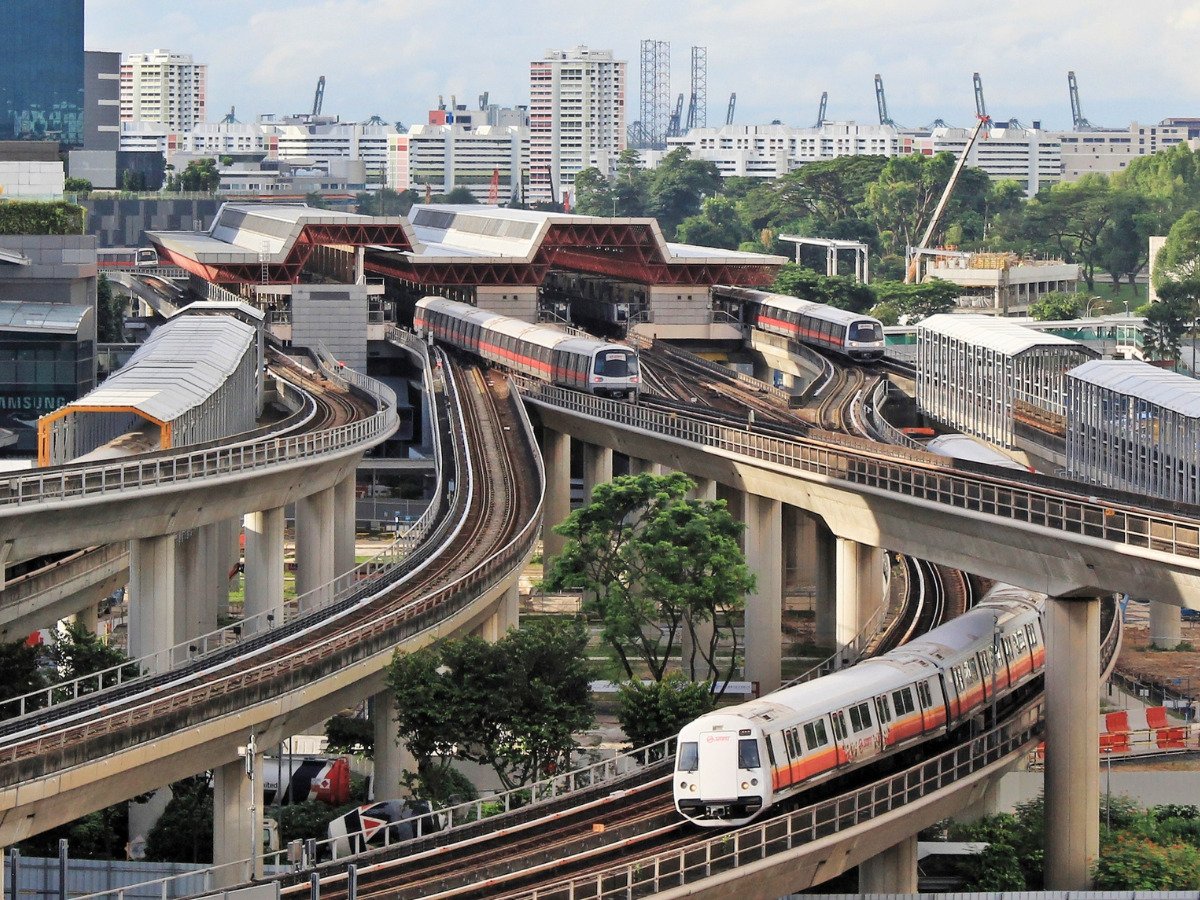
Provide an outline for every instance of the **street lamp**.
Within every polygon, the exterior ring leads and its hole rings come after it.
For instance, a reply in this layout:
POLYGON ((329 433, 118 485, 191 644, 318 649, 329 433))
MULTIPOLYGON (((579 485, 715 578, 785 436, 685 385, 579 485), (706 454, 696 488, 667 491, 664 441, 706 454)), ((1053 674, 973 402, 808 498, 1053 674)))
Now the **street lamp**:
POLYGON ((1122 302, 1124 302, 1126 318, 1130 316, 1130 305, 1128 299, 1122 302))

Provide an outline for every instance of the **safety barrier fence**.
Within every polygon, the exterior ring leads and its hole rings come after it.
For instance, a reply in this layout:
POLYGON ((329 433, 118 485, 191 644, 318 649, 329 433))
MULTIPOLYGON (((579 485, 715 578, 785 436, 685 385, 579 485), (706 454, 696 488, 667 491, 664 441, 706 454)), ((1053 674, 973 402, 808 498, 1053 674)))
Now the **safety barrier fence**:
POLYGON ((519 895, 534 900, 569 900, 646 897, 667 890, 694 885, 727 872, 732 872, 877 819, 974 776, 1022 752, 1040 736, 1042 729, 1042 703, 1032 704, 999 727, 915 766, 827 801, 690 844, 685 847, 623 863, 589 875, 572 878, 519 895))
POLYGON ((881 380, 876 386, 872 393, 866 412, 869 425, 884 442, 905 447, 910 449, 921 450, 923 446, 892 425, 885 417, 884 410, 890 398, 890 383, 886 380, 881 380))
MULTIPOLYGON (((415 547, 429 535, 441 512, 440 494, 430 504, 423 515, 374 557, 287 603, 281 613, 265 612, 243 619, 149 655, 0 702, 0 721, 5 721, 10 731, 14 723, 9 721, 75 700, 98 691, 123 685, 154 675, 161 675, 204 660, 216 653, 227 653, 243 641, 274 630, 312 612, 343 604, 365 586, 390 578, 415 547)), ((323 369, 327 377, 341 379, 372 395, 383 409, 394 410, 394 393, 384 385, 357 373, 349 374, 323 369)), ((126 550, 127 544, 109 545, 126 550)), ((436 448, 437 460, 440 466, 440 448, 436 448)))
POLYGON ((1054 490, 1028 486, 983 475, 966 475, 899 447, 884 447, 847 437, 841 444, 773 437, 747 429, 696 421, 686 416, 574 392, 529 379, 517 379, 523 396, 530 402, 605 421, 610 426, 627 426, 693 445, 712 448, 843 482, 942 505, 1128 546, 1149 549, 1191 560, 1200 559, 1200 521, 1054 490))

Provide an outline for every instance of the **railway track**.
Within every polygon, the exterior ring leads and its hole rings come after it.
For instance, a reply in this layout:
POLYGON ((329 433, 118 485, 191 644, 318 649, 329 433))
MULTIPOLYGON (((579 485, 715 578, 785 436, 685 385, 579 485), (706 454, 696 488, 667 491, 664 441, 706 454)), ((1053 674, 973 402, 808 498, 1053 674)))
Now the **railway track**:
MULTIPOLYGON (((153 677, 140 679, 3 725, 5 734, 0 743, 0 786, 19 784, 175 731, 185 730, 222 713, 235 711, 294 688, 310 688, 318 679, 389 648, 443 618, 447 611, 466 605, 497 569, 532 548, 532 519, 541 502, 536 473, 516 468, 507 447, 512 437, 525 430, 504 384, 486 383, 478 370, 456 371, 454 379, 472 383, 460 391, 463 427, 477 466, 468 483, 464 449, 456 460, 461 480, 455 496, 461 515, 447 517, 446 527, 411 557, 398 575, 409 576, 385 591, 379 583, 367 583, 346 600, 185 668, 153 677), (514 547, 513 537, 522 535, 525 543, 514 547)), ((329 415, 335 418, 347 411, 335 403, 329 415)))

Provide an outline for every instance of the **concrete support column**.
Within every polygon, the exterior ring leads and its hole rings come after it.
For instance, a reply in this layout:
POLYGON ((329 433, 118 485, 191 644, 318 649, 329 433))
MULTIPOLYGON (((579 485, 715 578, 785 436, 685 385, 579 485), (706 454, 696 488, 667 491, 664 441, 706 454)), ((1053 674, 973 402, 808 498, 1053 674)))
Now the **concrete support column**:
POLYGON ((817 519, 796 506, 784 505, 784 529, 785 571, 789 576, 789 583, 801 588, 815 586, 817 579, 817 519))
POLYGON ((552 560, 562 552, 565 540, 551 530, 566 519, 570 512, 570 436, 545 428, 542 435, 542 448, 546 477, 546 491, 544 501, 542 529, 543 553, 543 563, 547 570, 552 560))
POLYGON ((130 541, 129 627, 128 642, 130 656, 134 659, 154 656, 144 662, 145 667, 154 672, 164 671, 169 665, 168 650, 175 641, 175 538, 173 534, 130 541))
POLYGON ((581 444, 583 467, 583 493, 585 503, 590 501, 591 494, 596 485, 610 482, 613 477, 613 451, 609 448, 603 446, 587 443, 581 444))
POLYGON ((640 475, 645 474, 659 476, 665 475, 668 471, 668 467, 656 462, 635 457, 629 457, 630 475, 640 475))
POLYGON ((835 639, 839 650, 851 643, 878 609, 883 599, 883 551, 848 539, 836 538, 836 605, 835 639))
POLYGON ((1095 599, 1050 599, 1046 601, 1047 613, 1045 696, 1046 735, 1045 806, 1055 814, 1047 817, 1045 843, 1045 889, 1052 891, 1079 891, 1091 889, 1090 869, 1099 852, 1099 737, 1100 603, 1095 599))
POLYGON ((82 625, 91 633, 96 633, 98 626, 98 604, 93 603, 86 606, 72 617, 73 621, 82 625))
POLYGON ((215 875, 216 887, 225 887, 262 875, 263 794, 262 754, 252 753, 253 777, 247 771, 247 759, 241 758, 214 768, 213 860, 215 866, 225 866, 215 875), (254 860, 252 867, 228 865, 247 858, 254 860))
POLYGON ((691 492, 691 496, 695 499, 713 502, 717 501, 717 483, 710 479, 694 477, 696 488, 691 492))
POLYGON ((202 551, 205 557, 203 580, 204 599, 198 598, 198 623, 202 632, 215 630, 219 617, 228 613, 229 564, 228 559, 229 527, 225 521, 205 526, 199 530, 202 551))
POLYGON ((745 620, 746 679, 758 682, 760 694, 776 690, 781 684, 782 540, 782 505, 779 500, 747 494, 745 498, 745 542, 747 563, 756 576, 757 586, 755 593, 746 597, 745 620))
POLYGON ((306 612, 325 604, 331 597, 334 572, 334 490, 331 486, 296 501, 296 591, 301 600, 300 612, 306 612))
POLYGON ((353 472, 334 486, 334 568, 335 576, 340 576, 355 567, 356 515, 356 479, 353 472))
POLYGON ((837 556, 836 539, 823 522, 814 518, 813 551, 814 586, 815 590, 814 605, 816 614, 815 631, 815 641, 819 646, 829 648, 831 652, 837 649, 837 583, 836 560, 837 556))
POLYGON ((245 604, 244 615, 248 617, 274 612, 276 624, 282 624, 284 577, 284 546, 285 512, 283 506, 250 513, 244 517, 245 540, 245 604))
POLYGON ((859 892, 863 894, 916 894, 918 889, 917 872, 917 836, 913 835, 860 864, 859 869, 859 892))
POLYGON ((1174 649, 1181 641, 1181 612, 1180 607, 1152 600, 1149 605, 1149 629, 1151 645, 1155 647, 1166 649, 1174 649))
POLYGON ((375 801, 395 799, 401 795, 401 779, 405 770, 417 773, 416 759, 397 740, 394 694, 386 689, 370 697, 369 712, 374 732, 374 777, 373 788, 375 801))
POLYGON ((519 589, 517 584, 513 584, 498 601, 494 612, 483 625, 481 629, 481 637, 491 642, 496 642, 505 636, 510 629, 519 628, 519 589))
POLYGON ((211 607, 208 590, 211 570, 203 528, 198 528, 175 535, 175 571, 174 576, 175 604, 173 638, 175 644, 186 642, 204 633, 205 611, 211 607))

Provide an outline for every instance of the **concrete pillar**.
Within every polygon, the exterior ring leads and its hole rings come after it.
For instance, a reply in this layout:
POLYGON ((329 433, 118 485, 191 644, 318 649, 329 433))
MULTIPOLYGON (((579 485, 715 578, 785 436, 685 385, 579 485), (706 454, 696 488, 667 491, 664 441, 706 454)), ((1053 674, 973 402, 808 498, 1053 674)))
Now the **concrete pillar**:
POLYGON ((306 612, 323 605, 331 599, 334 574, 334 490, 331 486, 296 501, 296 591, 301 600, 300 612, 306 612))
POLYGON ((202 527, 175 535, 175 572, 174 579, 175 601, 173 643, 183 643, 205 633, 204 626, 206 618, 204 610, 211 606, 208 592, 210 567, 202 527))
POLYGON ((918 889, 917 874, 917 835, 912 835, 864 862, 859 865, 859 894, 916 894, 918 889))
POLYGON ((613 451, 609 448, 603 446, 587 443, 582 443, 581 448, 583 456, 583 487, 584 503, 589 502, 592 492, 596 485, 610 482, 613 477, 613 451))
POLYGON ((713 502, 717 501, 717 483, 710 479, 698 478, 694 477, 693 479, 696 483, 696 488, 691 492, 691 496, 695 499, 713 502))
POLYGON ((799 588, 814 587, 817 580, 817 519, 796 506, 784 505, 784 529, 785 571, 790 576, 789 582, 799 588))
POLYGON ((373 788, 375 801, 397 799, 401 794, 401 781, 404 771, 417 772, 416 760, 397 740, 394 694, 386 689, 370 697, 369 712, 374 731, 374 746, 373 753, 374 775, 373 788))
POLYGON ((1152 646, 1164 649, 1174 649, 1182 640, 1180 607, 1173 605, 1152 600, 1149 605, 1149 627, 1150 641, 1152 646))
POLYGON ((334 568, 335 576, 340 576, 355 567, 356 515, 356 476, 352 473, 334 486, 334 568))
MULTIPOLYGON (((244 517, 245 538, 245 604, 244 615, 248 618, 259 614, 274 613, 276 624, 282 624, 284 577, 284 546, 285 512, 283 506, 250 513, 244 517)), ((250 626, 253 631, 257 626, 250 626)))
POLYGON ((205 526, 199 530, 202 552, 205 558, 202 580, 204 593, 198 609, 199 625, 202 632, 214 631, 220 617, 228 614, 228 577, 229 567, 227 559, 228 527, 224 521, 205 526))
POLYGON ((519 590, 518 585, 514 583, 497 602, 495 610, 482 626, 480 630, 480 636, 491 642, 496 642, 505 636, 510 629, 519 628, 519 590))
POLYGON ((631 475, 640 475, 645 474, 650 475, 661 476, 667 474, 668 467, 656 462, 635 457, 630 457, 629 462, 631 475))
POLYGON ((552 560, 562 552, 565 540, 552 529, 566 519, 570 512, 570 439, 568 435, 544 428, 542 452, 546 475, 546 489, 542 525, 543 563, 547 570, 552 560))
POLYGON ((86 606, 72 617, 73 621, 82 625, 90 632, 94 634, 98 628, 98 604, 93 603, 86 606))
POLYGON ((747 563, 756 576, 757 584, 756 592, 746 597, 745 620, 746 679, 758 682, 760 694, 764 694, 777 689, 781 684, 782 540, 782 506, 779 500, 747 494, 745 498, 745 542, 747 563))
POLYGON ((130 541, 130 563, 128 647, 131 658, 155 657, 144 661, 143 665, 152 672, 164 671, 170 664, 167 651, 175 641, 175 538, 173 534, 130 541))
POLYGON ((837 604, 836 539, 823 521, 814 518, 814 564, 814 606, 816 614, 815 631, 815 643, 834 652, 837 648, 837 604))
POLYGON ((848 539, 836 538, 836 564, 835 640, 839 650, 852 642, 882 603, 883 566, 883 551, 848 539))
POLYGON ((1100 603, 1095 599, 1050 599, 1046 601, 1047 613, 1045 696, 1046 735, 1045 804, 1055 814, 1047 816, 1045 839, 1045 889, 1052 891, 1079 891, 1091 889, 1090 870, 1099 852, 1099 741, 1100 603))
POLYGON ((242 758, 214 768, 213 860, 215 866, 221 866, 214 878, 216 887, 227 887, 262 875, 263 794, 262 754, 252 753, 253 776, 247 772, 247 760, 242 758), (234 866, 229 864, 248 859, 253 859, 253 866, 234 866))

